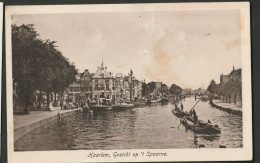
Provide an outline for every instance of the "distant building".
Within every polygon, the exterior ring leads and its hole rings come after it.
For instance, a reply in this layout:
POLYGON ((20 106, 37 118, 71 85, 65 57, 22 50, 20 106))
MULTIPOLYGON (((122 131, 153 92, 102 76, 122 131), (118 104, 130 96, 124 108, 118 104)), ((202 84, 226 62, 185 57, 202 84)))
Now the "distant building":
POLYGON ((232 79, 242 80, 241 79, 241 69, 239 69, 235 70, 234 66, 233 69, 228 75, 225 75, 221 74, 220 77, 220 84, 227 83, 232 79))
POLYGON ((86 99, 92 99, 92 88, 93 86, 92 81, 92 77, 88 70, 86 70, 88 69, 84 70, 84 72, 80 74, 80 79, 76 82, 80 84, 80 94, 81 96, 85 96, 86 99))
POLYGON ((142 97, 142 82, 136 79, 134 79, 133 82, 133 97, 138 99, 142 97))
POLYGON ((68 98, 72 99, 74 101, 81 99, 92 99, 92 79, 91 75, 87 69, 82 73, 78 73, 76 76, 76 81, 72 83, 69 87, 68 94, 68 98))
POLYGON ((107 71, 107 67, 104 66, 102 61, 102 63, 101 66, 99 66, 95 74, 93 75, 92 80, 93 85, 92 88, 93 94, 93 98, 96 99, 103 98, 112 99, 112 97, 114 93, 113 86, 114 82, 113 80, 112 73, 108 73, 107 71))
POLYGON ((230 76, 229 75, 225 75, 221 74, 220 77, 220 83, 228 83, 229 79, 230 81, 230 76))
MULTIPOLYGON (((139 98, 138 99, 142 97, 142 82, 141 82, 134 77, 136 76, 133 76, 132 79, 132 95, 133 101, 135 98, 139 98)), ((125 81, 124 86, 125 94, 124 98, 129 99, 130 99, 130 95, 131 89, 130 90, 131 84, 131 77, 129 76, 125 76, 124 81, 125 81)))
POLYGON ((104 66, 103 61, 102 64, 98 67, 96 72, 95 73, 91 73, 87 70, 86 69, 83 73, 79 73, 76 77, 76 82, 72 83, 67 91, 67 98, 71 98, 75 100, 80 99, 97 99, 102 98, 113 99, 117 100, 122 99, 130 100, 130 96, 131 96, 130 92, 132 92, 132 100, 136 98, 141 98, 142 96, 142 83, 133 76, 131 79, 131 75, 125 76, 121 73, 117 73, 114 77, 112 73, 107 71, 107 67, 104 66))

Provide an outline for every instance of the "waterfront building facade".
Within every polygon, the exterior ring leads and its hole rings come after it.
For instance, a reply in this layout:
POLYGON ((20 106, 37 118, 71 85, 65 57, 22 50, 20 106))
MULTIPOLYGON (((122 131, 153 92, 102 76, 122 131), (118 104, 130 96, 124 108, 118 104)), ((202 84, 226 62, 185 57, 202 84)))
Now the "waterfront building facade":
POLYGON ((93 76, 92 79, 92 84, 93 82, 92 89, 93 99, 97 99, 102 98, 112 99, 113 95, 115 94, 114 91, 114 79, 111 72, 109 74, 107 71, 107 67, 104 66, 102 61, 102 63, 101 66, 99 66, 96 72, 93 76))
POLYGON ((104 66, 103 62, 97 69, 96 73, 90 73, 87 69, 83 73, 79 73, 76 77, 76 82, 70 85, 66 97, 71 98, 75 101, 80 97, 81 101, 82 99, 87 100, 87 99, 94 100, 98 100, 99 98, 103 98, 110 99, 116 101, 120 101, 125 100, 127 101, 136 99, 140 99, 142 96, 142 82, 136 79, 131 70, 128 75, 124 75, 121 73, 117 73, 114 77, 112 73, 107 71, 107 67, 104 66))
POLYGON ((135 76, 133 80, 132 79, 133 83, 133 98, 136 99, 140 99, 142 96, 142 82, 136 79, 135 80, 135 76))
POLYGON ((87 68, 85 71, 84 69, 84 72, 80 74, 80 78, 77 82, 79 83, 80 87, 80 95, 84 97, 86 98, 84 99, 92 99, 92 92, 93 86, 92 81, 92 77, 87 68))
POLYGON ((114 82, 115 92, 116 92, 115 95, 115 99, 124 99, 125 97, 125 81, 122 73, 117 73, 115 76, 114 82))

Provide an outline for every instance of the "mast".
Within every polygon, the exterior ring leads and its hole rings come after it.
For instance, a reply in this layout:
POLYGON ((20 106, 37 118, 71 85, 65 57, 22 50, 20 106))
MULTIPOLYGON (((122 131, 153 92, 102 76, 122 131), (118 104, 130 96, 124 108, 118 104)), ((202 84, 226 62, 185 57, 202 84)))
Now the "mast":
POLYGON ((130 73, 130 102, 132 102, 132 97, 133 99, 132 94, 132 78, 133 72, 131 68, 130 73))

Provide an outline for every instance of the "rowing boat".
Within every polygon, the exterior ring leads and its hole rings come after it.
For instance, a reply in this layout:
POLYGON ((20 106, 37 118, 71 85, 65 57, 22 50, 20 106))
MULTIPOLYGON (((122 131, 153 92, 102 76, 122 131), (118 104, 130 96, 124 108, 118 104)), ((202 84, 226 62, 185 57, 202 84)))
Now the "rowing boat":
POLYGON ((172 113, 177 117, 180 118, 184 118, 182 117, 188 116, 188 113, 185 112, 181 110, 172 109, 172 113))
POLYGON ((180 120, 181 124, 183 124, 184 125, 186 129, 190 129, 191 130, 195 132, 193 133, 202 134, 217 134, 221 133, 221 130, 218 125, 212 125, 214 124, 203 122, 205 121, 198 120, 197 123, 194 123, 194 121, 192 117, 188 116, 185 117, 181 119, 180 120))

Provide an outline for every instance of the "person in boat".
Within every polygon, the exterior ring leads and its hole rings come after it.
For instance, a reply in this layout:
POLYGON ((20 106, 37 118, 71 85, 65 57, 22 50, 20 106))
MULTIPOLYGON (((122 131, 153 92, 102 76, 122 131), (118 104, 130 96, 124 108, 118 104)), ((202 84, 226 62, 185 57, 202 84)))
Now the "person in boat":
POLYGON ((192 115, 194 122, 194 124, 196 124, 198 119, 198 115, 197 117, 196 112, 194 109, 191 109, 190 114, 191 117, 192 115))
POLYGON ((183 112, 183 104, 181 102, 181 109, 183 112))
POLYGON ((194 124, 197 124, 198 119, 198 115, 197 117, 195 113, 194 116, 194 124))
POLYGON ((191 109, 189 113, 189 114, 191 117, 194 113, 194 109, 191 109))
POLYGON ((178 105, 176 103, 175 106, 175 110, 179 111, 178 105))

